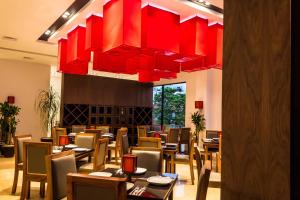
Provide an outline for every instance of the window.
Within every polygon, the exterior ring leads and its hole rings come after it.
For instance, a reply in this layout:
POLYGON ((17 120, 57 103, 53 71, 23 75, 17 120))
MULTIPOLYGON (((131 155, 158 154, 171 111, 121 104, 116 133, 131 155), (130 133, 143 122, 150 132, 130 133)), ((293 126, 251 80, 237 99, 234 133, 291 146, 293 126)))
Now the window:
POLYGON ((186 87, 186 83, 180 83, 178 84, 173 84, 169 85, 157 86, 153 88, 153 124, 158 124, 163 125, 166 127, 185 127, 185 109, 186 87))

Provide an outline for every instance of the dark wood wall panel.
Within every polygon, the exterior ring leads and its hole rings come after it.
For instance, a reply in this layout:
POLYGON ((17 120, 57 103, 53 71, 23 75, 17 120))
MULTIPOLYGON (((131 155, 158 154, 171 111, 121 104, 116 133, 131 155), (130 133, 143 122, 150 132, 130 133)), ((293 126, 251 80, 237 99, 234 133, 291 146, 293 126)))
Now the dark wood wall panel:
POLYGON ((95 76, 87 76, 73 75, 65 74, 63 80, 63 100, 65 104, 89 104, 112 105, 137 106, 152 107, 152 91, 153 83, 140 83, 136 81, 125 80, 95 76))
POLYGON ((291 82, 290 4, 290 0, 256 0, 246 1, 224 0, 224 49, 222 122, 223 129, 222 182, 221 200, 246 200, 250 199, 273 200, 290 199, 290 96, 291 82))

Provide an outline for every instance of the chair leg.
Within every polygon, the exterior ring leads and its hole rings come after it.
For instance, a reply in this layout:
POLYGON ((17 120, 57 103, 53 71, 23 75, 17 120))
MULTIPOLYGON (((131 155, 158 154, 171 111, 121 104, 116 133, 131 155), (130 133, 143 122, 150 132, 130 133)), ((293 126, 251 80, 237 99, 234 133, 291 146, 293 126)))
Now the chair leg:
POLYGON ((40 197, 45 197, 45 182, 43 181, 41 182, 40 183, 40 197))
POLYGON ((17 166, 15 166, 14 177, 14 179, 12 189, 11 194, 15 194, 17 186, 19 173, 19 170, 17 166))
POLYGON ((194 174, 193 165, 193 161, 191 160, 189 164, 190 166, 190 171, 192 183, 193 186, 194 184, 194 174))
POLYGON ((117 147, 115 150, 115 164, 118 164, 118 154, 117 156, 118 152, 117 147))
POLYGON ((21 193, 20 200, 24 200, 25 198, 25 196, 27 192, 26 193, 27 189, 27 182, 26 177, 23 177, 22 184, 22 188, 21 193))
POLYGON ((31 181, 28 181, 27 188, 26 192, 27 190, 27 196, 26 194, 28 200, 30 198, 31 188, 31 181))

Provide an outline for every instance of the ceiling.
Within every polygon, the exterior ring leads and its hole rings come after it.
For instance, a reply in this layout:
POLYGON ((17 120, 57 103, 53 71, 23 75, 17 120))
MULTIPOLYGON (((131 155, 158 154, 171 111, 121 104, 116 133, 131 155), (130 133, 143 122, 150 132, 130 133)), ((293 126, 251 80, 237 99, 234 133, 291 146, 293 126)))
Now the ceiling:
MULTIPOLYGON (((57 1, 41 0, 2 0, 0 8, 0 59, 11 59, 53 65, 57 64, 57 47, 56 42, 61 37, 65 37, 68 31, 78 24, 84 24, 87 16, 92 13, 102 14, 103 0, 94 0, 92 1, 70 20, 46 42, 37 41, 40 35, 45 32, 50 25, 72 4, 74 0, 61 0, 57 1), (18 40, 4 39, 5 36, 15 38, 18 40)), ((143 4, 148 3, 161 6, 180 14, 181 20, 195 14, 199 14, 207 17, 211 21, 223 22, 223 16, 207 9, 185 0, 142 0, 143 4)), ((223 8, 223 0, 207 0, 212 4, 221 8, 223 8)))

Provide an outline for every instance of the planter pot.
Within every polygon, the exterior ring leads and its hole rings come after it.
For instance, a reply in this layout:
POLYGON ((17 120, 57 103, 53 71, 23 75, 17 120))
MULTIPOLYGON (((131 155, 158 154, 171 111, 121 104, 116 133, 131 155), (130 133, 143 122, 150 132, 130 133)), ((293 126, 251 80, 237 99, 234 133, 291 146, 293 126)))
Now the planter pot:
POLYGON ((3 145, 1 148, 3 156, 7 158, 15 156, 14 155, 14 145, 3 145))

